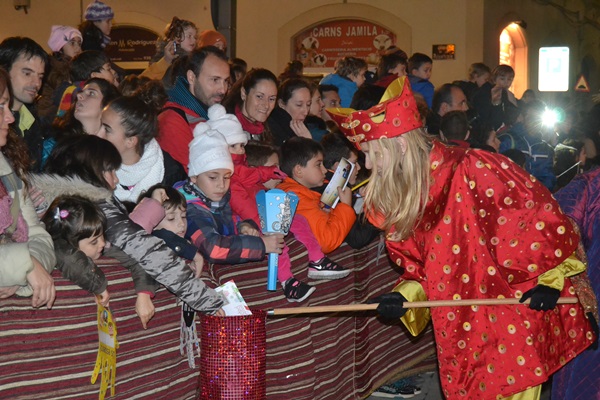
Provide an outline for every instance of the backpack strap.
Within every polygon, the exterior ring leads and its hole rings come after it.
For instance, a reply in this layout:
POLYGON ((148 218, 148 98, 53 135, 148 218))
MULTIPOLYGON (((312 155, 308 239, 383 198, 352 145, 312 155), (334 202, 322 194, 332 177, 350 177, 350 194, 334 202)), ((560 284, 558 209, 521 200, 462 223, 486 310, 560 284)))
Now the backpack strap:
POLYGON ((191 125, 204 121, 204 118, 200 117, 194 117, 187 114, 181 109, 177 107, 169 106, 168 107, 164 107, 161 111, 161 113, 167 110, 171 110, 175 112, 179 115, 190 125, 191 125))

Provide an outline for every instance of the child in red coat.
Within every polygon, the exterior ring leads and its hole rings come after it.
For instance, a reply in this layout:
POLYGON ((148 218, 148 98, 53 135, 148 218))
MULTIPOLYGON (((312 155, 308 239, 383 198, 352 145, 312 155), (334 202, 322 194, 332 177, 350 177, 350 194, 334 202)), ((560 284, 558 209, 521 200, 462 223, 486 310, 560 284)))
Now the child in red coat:
MULTIPOLYGON (((216 104, 209 109, 209 119, 208 123, 212 128, 222 133, 226 140, 234 163, 234 173, 231 178, 231 198, 230 202, 233 212, 243 219, 251 219, 260 225, 255 196, 261 190, 266 190, 264 183, 273 179, 278 180, 284 179, 286 176, 276 165, 268 166, 251 167, 246 163, 245 146, 248 141, 247 136, 235 115, 227 114, 223 106, 216 104)), ((310 260, 308 277, 315 279, 339 279, 347 276, 350 272, 329 259, 322 252, 318 243, 314 237, 306 220, 296 215, 291 226, 291 230, 295 237, 306 246, 310 260)), ((304 301, 316 288, 294 278, 291 269, 291 263, 286 245, 279 259, 278 279, 282 284, 288 301, 304 301)))

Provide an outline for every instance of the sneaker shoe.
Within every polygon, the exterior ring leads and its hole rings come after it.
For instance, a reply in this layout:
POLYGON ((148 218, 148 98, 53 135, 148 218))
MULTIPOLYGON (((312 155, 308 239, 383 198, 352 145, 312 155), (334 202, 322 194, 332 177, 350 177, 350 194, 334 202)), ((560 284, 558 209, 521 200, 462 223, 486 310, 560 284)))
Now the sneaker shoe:
POLYGON ((391 385, 384 385, 380 387, 374 392, 372 394, 373 397, 382 398, 397 398, 398 394, 396 388, 391 385))
POLYGON ((340 279, 345 277, 349 275, 351 271, 344 268, 327 257, 323 257, 322 259, 316 262, 309 262, 308 277, 312 279, 340 279))
POLYGON ((421 388, 413 383, 412 379, 408 378, 404 378, 406 379, 401 379, 389 385, 396 389, 397 395, 402 398, 410 398, 416 395, 422 393, 421 388))
POLYGON ((309 297, 316 289, 316 288, 294 278, 290 278, 282 284, 284 291, 285 296, 289 302, 299 302, 303 301, 309 297))

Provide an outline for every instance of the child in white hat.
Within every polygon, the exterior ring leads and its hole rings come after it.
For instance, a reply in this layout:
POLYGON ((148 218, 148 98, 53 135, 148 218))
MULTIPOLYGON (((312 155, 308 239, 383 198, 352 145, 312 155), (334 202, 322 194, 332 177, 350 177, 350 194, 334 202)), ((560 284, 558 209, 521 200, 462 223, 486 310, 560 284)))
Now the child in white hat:
POLYGON ((207 123, 199 123, 194 130, 194 138, 189 146, 190 160, 188 167, 189 179, 176 184, 175 188, 183 194, 186 200, 188 229, 185 234, 209 262, 225 264, 236 264, 265 259, 266 253, 280 253, 284 245, 282 234, 259 237, 258 227, 251 221, 242 221, 232 213, 229 202, 230 196, 229 186, 234 167, 225 139, 217 130, 212 130, 207 123))

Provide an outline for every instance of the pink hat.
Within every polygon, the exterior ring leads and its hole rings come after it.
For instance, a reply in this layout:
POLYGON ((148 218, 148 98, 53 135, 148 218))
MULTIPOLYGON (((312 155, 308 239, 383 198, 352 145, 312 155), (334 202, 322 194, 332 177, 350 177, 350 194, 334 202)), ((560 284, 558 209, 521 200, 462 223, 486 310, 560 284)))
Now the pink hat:
POLYGON ((51 27, 51 32, 50 37, 48 41, 48 45, 53 52, 59 52, 63 47, 66 44, 71 40, 76 37, 82 40, 82 35, 79 30, 72 27, 59 25, 55 25, 51 27))

